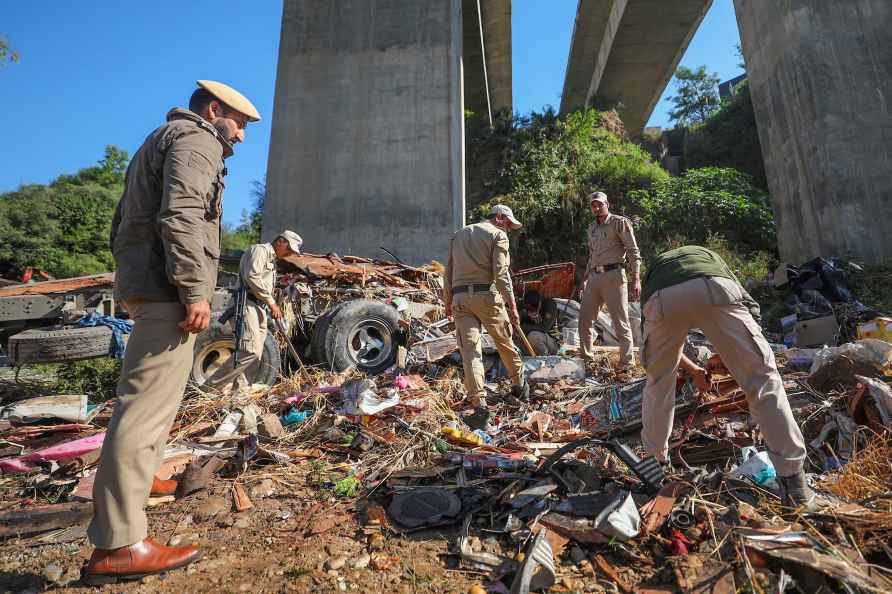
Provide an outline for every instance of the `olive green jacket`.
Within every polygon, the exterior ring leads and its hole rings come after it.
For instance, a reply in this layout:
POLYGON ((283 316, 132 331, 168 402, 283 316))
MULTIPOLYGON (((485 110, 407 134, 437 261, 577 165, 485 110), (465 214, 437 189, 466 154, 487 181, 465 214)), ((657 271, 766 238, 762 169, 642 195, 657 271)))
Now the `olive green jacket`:
POLYGON ((225 174, 224 149, 228 144, 211 124, 193 112, 175 107, 167 115, 167 122, 151 133, 129 163, 125 179, 125 189, 112 220, 111 247, 116 263, 115 296, 117 300, 176 301, 188 304, 211 298, 215 287, 220 249, 220 225, 225 174))

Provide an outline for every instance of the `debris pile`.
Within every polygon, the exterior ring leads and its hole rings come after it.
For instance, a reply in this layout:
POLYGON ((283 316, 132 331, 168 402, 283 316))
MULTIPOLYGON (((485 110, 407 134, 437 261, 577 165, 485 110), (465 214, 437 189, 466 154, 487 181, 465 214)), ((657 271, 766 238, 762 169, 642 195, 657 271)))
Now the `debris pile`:
MULTIPOLYGON (((395 553, 394 542, 421 538, 435 544, 437 563, 471 592, 594 591, 649 592, 693 591, 734 592, 748 586, 755 591, 890 591, 892 585, 892 390, 892 345, 876 338, 812 349, 775 346, 789 400, 810 446, 806 470, 825 503, 816 514, 781 508, 775 474, 760 434, 749 415, 746 396, 702 337, 692 332, 685 351, 710 371, 713 389, 700 394, 690 379, 679 374, 669 466, 644 456, 638 440, 644 383, 643 369, 621 379, 612 373, 610 346, 598 349, 602 362, 589 369, 573 356, 575 347, 560 315, 550 329, 563 353, 525 357, 525 373, 532 386, 530 403, 513 400, 497 363, 488 370, 490 421, 477 431, 462 422, 466 401, 447 325, 432 315, 427 325, 443 328, 441 335, 416 337, 399 364, 375 376, 307 367, 274 386, 257 385, 238 393, 195 392, 187 396, 172 429, 157 481, 176 480, 175 493, 152 493, 146 504, 176 522, 167 542, 182 543, 185 524, 214 524, 221 529, 250 526, 252 514, 275 513, 271 534, 289 534, 289 546, 323 549, 322 542, 342 525, 355 526, 346 553, 333 551, 319 567, 293 576, 346 589, 345 577, 367 573, 418 577, 413 562, 395 553)), ((4 549, 82 542, 91 513, 92 480, 113 403, 94 405, 82 394, 7 401, 0 413, 0 536, 4 549)), ((300 282, 286 277, 286 286, 321 294, 326 286, 305 275, 339 280, 341 293, 359 283, 363 297, 407 295, 438 308, 438 290, 426 271, 399 266, 392 269, 354 257, 332 268, 330 258, 304 257, 300 282)), ((560 283, 549 299, 560 299, 566 288, 560 283)), ((46 579, 60 582, 56 566, 46 579)), ((544 311, 531 300, 530 312, 544 311)))

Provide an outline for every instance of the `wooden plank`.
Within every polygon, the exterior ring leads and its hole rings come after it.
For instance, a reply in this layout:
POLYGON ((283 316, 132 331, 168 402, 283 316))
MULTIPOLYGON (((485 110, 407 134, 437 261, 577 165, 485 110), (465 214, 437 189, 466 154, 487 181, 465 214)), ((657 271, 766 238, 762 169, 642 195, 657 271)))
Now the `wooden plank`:
POLYGON ((89 502, 76 502, 35 506, 31 506, 0 514, 0 539, 73 526, 89 520, 93 514, 93 504, 89 502))

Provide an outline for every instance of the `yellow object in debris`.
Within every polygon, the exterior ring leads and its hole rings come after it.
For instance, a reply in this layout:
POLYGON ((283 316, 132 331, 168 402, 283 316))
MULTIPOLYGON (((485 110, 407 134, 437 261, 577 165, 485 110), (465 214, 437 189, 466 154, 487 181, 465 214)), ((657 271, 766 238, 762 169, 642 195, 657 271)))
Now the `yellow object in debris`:
POLYGON ((882 317, 878 317, 868 322, 858 325, 857 334, 858 339, 869 338, 873 338, 883 340, 892 343, 892 318, 882 317))
POLYGON ((463 431, 453 427, 446 426, 441 429, 442 435, 451 443, 464 446, 473 447, 484 445, 484 440, 479 436, 471 432, 463 431))

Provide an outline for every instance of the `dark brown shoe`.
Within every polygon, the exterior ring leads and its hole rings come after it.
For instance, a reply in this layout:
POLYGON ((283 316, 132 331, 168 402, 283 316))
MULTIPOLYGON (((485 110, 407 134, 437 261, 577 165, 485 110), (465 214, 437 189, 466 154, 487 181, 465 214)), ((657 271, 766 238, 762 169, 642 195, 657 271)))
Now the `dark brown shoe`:
POLYGON ((116 549, 95 549, 90 559, 82 570, 82 582, 88 585, 98 585, 115 583, 121 580, 135 580, 147 576, 183 567, 199 559, 202 553, 194 546, 172 547, 159 544, 149 537, 137 543, 116 549))
POLYGON ((178 484, 176 480, 161 480, 154 476, 150 492, 150 496, 156 497, 163 496, 174 495, 176 492, 178 484))

